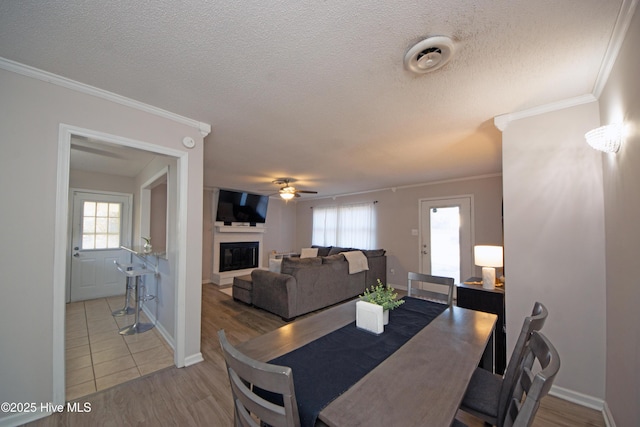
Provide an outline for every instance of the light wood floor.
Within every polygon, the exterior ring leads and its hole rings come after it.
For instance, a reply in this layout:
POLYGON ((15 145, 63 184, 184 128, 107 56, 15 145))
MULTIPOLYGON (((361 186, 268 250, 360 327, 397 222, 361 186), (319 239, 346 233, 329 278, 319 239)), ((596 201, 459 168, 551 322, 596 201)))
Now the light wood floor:
MULTIPOLYGON (((225 329, 228 338, 233 345, 265 333, 285 324, 279 317, 234 301, 230 296, 217 290, 215 285, 203 285, 201 350, 205 361, 190 367, 179 369, 172 367, 76 400, 83 404, 87 402, 91 404, 91 412, 79 413, 62 413, 53 415, 30 424, 36 426, 68 426, 104 425, 123 426, 131 425, 146 426, 171 425, 186 426, 233 426, 233 411, 230 389, 216 334, 219 329, 225 329)), ((605 426, 602 415, 597 411, 581 407, 550 396, 544 399, 534 423, 536 427, 559 426, 605 426)), ((482 422, 466 414, 459 414, 459 418, 470 426, 483 426, 482 422)))
MULTIPOLYGON (((133 324, 135 320, 134 314, 117 317, 112 316, 112 311, 123 308, 124 296, 115 297, 68 303, 66 308, 65 349, 66 364, 65 369, 66 401, 75 400, 87 395, 174 365, 173 358, 173 351, 155 328, 140 334, 123 336, 118 333, 120 328, 133 324)), ((139 317, 144 324, 150 322, 143 311, 139 317)))

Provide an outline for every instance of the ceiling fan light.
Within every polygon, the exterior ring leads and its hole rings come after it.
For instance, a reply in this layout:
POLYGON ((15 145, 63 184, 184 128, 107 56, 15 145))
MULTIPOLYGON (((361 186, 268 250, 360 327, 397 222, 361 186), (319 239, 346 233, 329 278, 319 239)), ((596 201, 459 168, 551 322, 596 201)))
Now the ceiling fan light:
POLYGON ((295 197, 295 193, 291 192, 286 192, 282 191, 284 192, 280 192, 280 197, 285 200, 290 200, 295 197))

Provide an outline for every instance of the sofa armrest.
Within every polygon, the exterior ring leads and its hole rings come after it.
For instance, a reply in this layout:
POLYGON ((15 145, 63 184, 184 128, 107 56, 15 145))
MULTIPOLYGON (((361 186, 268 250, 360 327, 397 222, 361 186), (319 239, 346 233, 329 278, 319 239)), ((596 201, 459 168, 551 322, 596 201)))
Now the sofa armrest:
POLYGON ((254 270, 251 274, 253 284, 252 299, 253 305, 273 313, 282 317, 283 319, 288 320, 296 316, 296 290, 297 292, 296 280, 293 276, 286 274, 282 274, 264 270, 254 270))
POLYGON ((368 258, 369 270, 365 272, 366 274, 365 282, 366 288, 377 285, 377 279, 381 280, 383 284, 388 284, 387 279, 387 259, 386 255, 382 255, 384 256, 379 256, 368 258))

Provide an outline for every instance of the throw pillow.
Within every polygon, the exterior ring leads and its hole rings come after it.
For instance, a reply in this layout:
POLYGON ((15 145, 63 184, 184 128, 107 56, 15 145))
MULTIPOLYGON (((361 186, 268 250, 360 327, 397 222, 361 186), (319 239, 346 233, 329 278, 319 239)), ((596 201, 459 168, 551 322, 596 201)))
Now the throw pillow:
POLYGON ((310 258, 317 257, 318 255, 318 248, 302 248, 301 251, 300 258, 310 258))
POLYGON ((324 257, 329 255, 329 251, 331 250, 331 246, 324 246, 312 245, 312 248, 318 248, 318 255, 316 256, 324 257))
POLYGON ((348 252, 354 250, 351 248, 333 247, 332 247, 328 255, 332 255, 344 252, 348 252))

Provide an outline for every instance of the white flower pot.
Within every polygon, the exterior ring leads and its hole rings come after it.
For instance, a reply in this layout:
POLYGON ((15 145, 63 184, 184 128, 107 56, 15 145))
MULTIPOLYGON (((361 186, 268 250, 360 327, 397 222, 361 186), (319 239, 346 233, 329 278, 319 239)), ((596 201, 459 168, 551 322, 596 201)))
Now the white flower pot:
POLYGON ((383 313, 383 325, 387 325, 389 322, 389 311, 391 310, 384 310, 383 313))
POLYGON ((382 306, 363 301, 358 301, 356 304, 356 327, 378 335, 384 331, 383 318, 383 311, 382 306))

